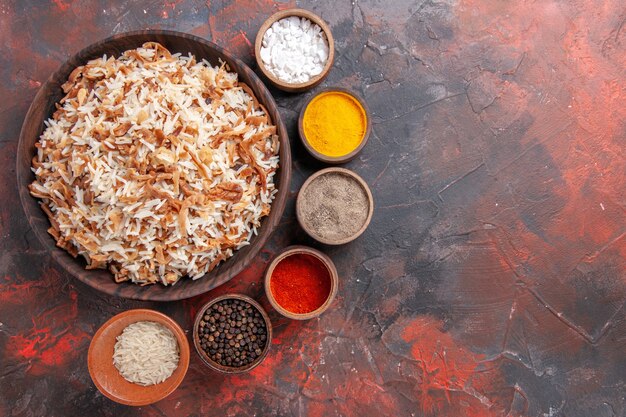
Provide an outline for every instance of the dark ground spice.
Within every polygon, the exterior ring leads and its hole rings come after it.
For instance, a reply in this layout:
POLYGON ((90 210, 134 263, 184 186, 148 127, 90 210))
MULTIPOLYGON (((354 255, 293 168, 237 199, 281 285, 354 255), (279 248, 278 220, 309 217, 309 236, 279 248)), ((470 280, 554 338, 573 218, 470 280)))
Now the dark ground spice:
POLYGON ((303 192, 302 214, 304 222, 321 238, 332 241, 347 239, 357 233, 366 222, 370 210, 369 202, 366 192, 358 181, 348 176, 338 172, 332 172, 320 176, 314 179, 303 192))

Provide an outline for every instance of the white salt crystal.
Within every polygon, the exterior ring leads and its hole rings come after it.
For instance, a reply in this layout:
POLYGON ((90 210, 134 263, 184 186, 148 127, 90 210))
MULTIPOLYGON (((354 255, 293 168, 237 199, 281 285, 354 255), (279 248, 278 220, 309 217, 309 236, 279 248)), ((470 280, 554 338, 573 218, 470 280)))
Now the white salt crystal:
POLYGON ((260 54, 260 58, 269 72, 282 81, 293 84, 306 82, 315 76, 321 73, 328 59, 329 46, 325 35, 319 25, 312 22, 308 19, 293 16, 276 21, 264 34, 260 54))

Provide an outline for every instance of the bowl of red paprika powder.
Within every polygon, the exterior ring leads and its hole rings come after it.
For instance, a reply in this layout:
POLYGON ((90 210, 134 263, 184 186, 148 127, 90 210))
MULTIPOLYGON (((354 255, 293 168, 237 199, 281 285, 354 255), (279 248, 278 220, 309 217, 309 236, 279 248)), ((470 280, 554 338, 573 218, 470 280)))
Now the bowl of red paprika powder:
POLYGON ((317 317, 327 310, 334 299, 338 288, 338 275, 334 264, 328 256, 317 250, 303 246, 291 246, 275 257, 268 267, 265 274, 265 290, 267 297, 274 309, 284 316, 296 320, 306 320, 317 317))

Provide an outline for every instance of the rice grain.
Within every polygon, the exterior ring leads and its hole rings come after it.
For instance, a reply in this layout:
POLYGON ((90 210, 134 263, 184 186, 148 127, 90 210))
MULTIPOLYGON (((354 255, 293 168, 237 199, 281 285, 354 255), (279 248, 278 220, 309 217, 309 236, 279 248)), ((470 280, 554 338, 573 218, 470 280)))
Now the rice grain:
POLYGON ((88 268, 109 268, 117 282, 128 281, 143 285, 159 282, 165 285, 173 284, 185 275, 197 280, 248 243, 270 211, 275 192, 274 178, 279 162, 279 144, 275 126, 248 86, 237 80, 237 74, 229 71, 225 64, 215 67, 190 55, 172 54, 159 43, 150 42, 137 49, 125 51, 119 58, 103 56, 75 69, 63 87, 65 94, 39 140, 32 166, 36 179, 30 186, 31 194, 39 199, 51 222, 50 233, 60 246, 74 256, 81 255, 87 260, 88 268))

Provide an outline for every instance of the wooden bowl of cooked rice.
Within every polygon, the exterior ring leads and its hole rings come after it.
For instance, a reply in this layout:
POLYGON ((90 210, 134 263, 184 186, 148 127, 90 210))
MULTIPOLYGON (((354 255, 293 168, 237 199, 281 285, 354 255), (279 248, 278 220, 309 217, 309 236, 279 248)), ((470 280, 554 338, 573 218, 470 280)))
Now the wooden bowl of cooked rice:
POLYGON ((147 30, 116 35, 89 46, 67 60, 40 88, 28 111, 20 133, 16 170, 21 203, 36 237, 65 271, 97 290, 125 298, 156 301, 180 300, 204 293, 232 279, 254 260, 276 227, 285 208, 291 174, 291 156, 288 136, 275 101, 263 83, 248 66, 219 46, 190 34, 159 30, 147 30), (183 88, 195 89, 180 98, 183 88), (165 80, 159 68, 169 72, 165 80))

